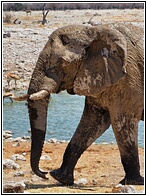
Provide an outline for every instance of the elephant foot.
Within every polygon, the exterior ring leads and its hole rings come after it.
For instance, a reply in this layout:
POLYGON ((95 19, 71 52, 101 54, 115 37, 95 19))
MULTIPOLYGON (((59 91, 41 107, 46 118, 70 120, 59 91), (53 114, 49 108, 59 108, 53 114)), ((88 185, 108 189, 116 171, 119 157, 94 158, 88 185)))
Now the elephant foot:
POLYGON ((139 175, 140 176, 134 177, 125 177, 122 181, 118 182, 123 185, 144 185, 144 178, 143 177, 139 175))
POLYGON ((53 169, 50 173, 50 175, 55 179, 64 185, 73 185, 74 181, 73 179, 73 175, 71 174, 67 174, 66 172, 62 172, 61 168, 58 169, 54 170, 53 169))

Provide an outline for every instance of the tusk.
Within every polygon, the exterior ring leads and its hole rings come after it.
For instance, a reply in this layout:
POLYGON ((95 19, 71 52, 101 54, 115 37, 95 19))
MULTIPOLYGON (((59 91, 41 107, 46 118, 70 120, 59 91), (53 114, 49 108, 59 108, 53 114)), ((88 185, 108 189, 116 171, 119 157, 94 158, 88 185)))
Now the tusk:
POLYGON ((36 93, 31 94, 29 98, 32 100, 37 100, 45 98, 48 94, 49 96, 49 92, 45 90, 41 90, 36 93))
POLYGON ((24 101, 28 99, 28 94, 24 94, 26 95, 18 96, 19 97, 14 96, 10 96, 13 100, 18 101, 24 101))

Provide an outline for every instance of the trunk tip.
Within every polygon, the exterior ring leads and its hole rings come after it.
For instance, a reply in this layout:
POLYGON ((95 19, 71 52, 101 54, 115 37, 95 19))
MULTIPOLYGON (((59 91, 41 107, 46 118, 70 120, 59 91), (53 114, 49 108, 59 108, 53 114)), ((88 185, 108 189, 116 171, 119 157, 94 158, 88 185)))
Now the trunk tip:
POLYGON ((45 175, 49 173, 47 172, 40 171, 39 169, 37 170, 32 170, 36 175, 44 179, 48 179, 45 175))

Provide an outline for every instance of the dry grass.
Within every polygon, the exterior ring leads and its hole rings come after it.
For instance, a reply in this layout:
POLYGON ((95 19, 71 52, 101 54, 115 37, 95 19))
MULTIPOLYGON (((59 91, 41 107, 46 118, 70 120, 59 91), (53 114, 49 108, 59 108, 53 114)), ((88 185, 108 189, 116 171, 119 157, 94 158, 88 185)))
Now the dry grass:
MULTIPOLYGON (((144 10, 140 9, 135 9, 131 10, 76 10, 56 11, 49 11, 49 12, 46 19, 47 19, 48 23, 44 25, 47 27, 51 27, 53 28, 75 23, 78 24, 86 24, 93 15, 93 14, 97 14, 96 15, 93 19, 93 21, 105 23, 118 22, 144 22, 144 10)), ((19 28, 22 24, 22 28, 41 28, 45 26, 42 26, 37 22, 42 20, 42 11, 32 11, 31 16, 29 13, 27 16, 26 12, 4 12, 4 17, 7 13, 12 15, 12 22, 17 18, 21 21, 21 25, 19 25, 19 28)), ((10 24, 13 25, 13 24, 14 23, 10 24)))

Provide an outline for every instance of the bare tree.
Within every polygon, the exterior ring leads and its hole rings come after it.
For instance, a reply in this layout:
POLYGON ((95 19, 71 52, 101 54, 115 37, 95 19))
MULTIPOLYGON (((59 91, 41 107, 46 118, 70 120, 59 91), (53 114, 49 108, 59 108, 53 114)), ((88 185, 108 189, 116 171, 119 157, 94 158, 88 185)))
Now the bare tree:
POLYGON ((44 3, 42 12, 43 16, 42 24, 43 26, 46 22, 47 23, 46 17, 49 11, 49 8, 46 12, 45 14, 45 9, 46 3, 45 5, 44 3))

